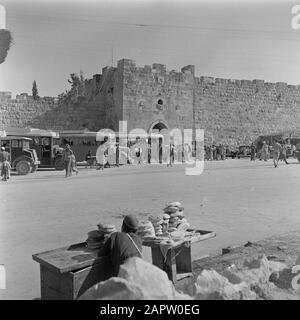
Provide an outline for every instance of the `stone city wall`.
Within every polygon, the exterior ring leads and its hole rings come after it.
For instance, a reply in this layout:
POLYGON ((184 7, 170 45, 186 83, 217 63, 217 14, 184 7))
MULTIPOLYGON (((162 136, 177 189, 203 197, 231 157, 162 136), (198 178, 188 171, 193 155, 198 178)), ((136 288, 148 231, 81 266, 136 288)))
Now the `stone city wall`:
POLYGON ((196 126, 205 129, 205 135, 207 143, 223 143, 231 145, 237 145, 248 144, 255 140, 258 136, 282 131, 299 129, 300 119, 300 86, 288 85, 285 83, 269 83, 262 80, 232 80, 207 77, 195 78, 195 122, 196 126))
POLYGON ((236 80, 207 77, 195 77, 194 66, 190 65, 182 68, 180 72, 174 71, 167 71, 165 65, 156 63, 151 66, 138 67, 133 60, 123 59, 118 62, 117 68, 108 67, 102 68, 102 74, 96 74, 91 78, 84 81, 83 89, 79 92, 72 90, 61 95, 57 98, 46 97, 35 100, 27 94, 20 94, 13 100, 10 93, 4 92, 0 93, 0 127, 11 126, 23 127, 28 126, 58 130, 79 130, 85 128, 96 131, 102 128, 109 128, 117 131, 119 120, 128 120, 128 130, 139 128, 149 131, 155 124, 160 122, 170 129, 176 128, 185 129, 200 128, 205 130, 205 140, 206 144, 215 143, 222 143, 234 146, 251 143, 259 135, 272 133, 285 130, 293 130, 299 128, 300 120, 300 86, 288 85, 284 83, 269 83, 262 80, 236 80))

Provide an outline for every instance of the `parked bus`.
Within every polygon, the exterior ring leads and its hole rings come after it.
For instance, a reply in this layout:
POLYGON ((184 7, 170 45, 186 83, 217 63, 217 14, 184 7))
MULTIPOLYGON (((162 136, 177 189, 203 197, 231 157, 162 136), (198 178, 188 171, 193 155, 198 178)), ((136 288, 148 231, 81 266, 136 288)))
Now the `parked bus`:
MULTIPOLYGON (((88 154, 96 161, 96 155, 98 147, 104 143, 108 143, 109 147, 108 162, 112 163, 116 162, 116 153, 118 153, 116 165, 120 156, 124 158, 119 163, 133 163, 133 154, 134 146, 138 144, 142 147, 143 151, 142 153, 144 161, 148 162, 149 156, 149 146, 151 143, 151 137, 147 134, 125 134, 125 135, 117 133, 112 134, 110 130, 103 130, 100 132, 94 132, 84 130, 80 131, 59 131, 60 141, 60 146, 70 145, 75 155, 77 162, 85 162, 88 154), (122 143, 122 139, 127 139, 127 146, 122 143), (127 161, 123 161, 126 156, 127 161)), ((152 139, 152 143, 157 143, 161 144, 163 139, 163 135, 156 133, 151 135, 152 139)))
POLYGON ((100 144, 100 142, 96 140, 97 132, 93 132, 84 130, 77 131, 59 131, 60 142, 60 146, 64 148, 66 144, 69 144, 75 155, 77 162, 82 162, 86 161, 86 157, 89 152, 93 158, 96 156, 96 152, 100 144))
POLYGON ((58 170, 63 170, 64 166, 62 159, 62 149, 59 145, 60 142, 58 133, 50 130, 46 130, 33 128, 8 128, 4 131, 6 131, 7 136, 21 136, 25 137, 30 138, 30 148, 35 149, 40 163, 39 167, 44 168, 54 168, 58 170))

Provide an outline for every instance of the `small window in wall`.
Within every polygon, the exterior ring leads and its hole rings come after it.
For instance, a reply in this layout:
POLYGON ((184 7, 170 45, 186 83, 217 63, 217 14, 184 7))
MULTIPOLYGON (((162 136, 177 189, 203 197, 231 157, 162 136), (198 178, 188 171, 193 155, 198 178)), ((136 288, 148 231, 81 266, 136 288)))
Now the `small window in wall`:
POLYGON ((163 111, 164 105, 162 98, 161 100, 160 98, 157 102, 156 107, 158 111, 163 111))

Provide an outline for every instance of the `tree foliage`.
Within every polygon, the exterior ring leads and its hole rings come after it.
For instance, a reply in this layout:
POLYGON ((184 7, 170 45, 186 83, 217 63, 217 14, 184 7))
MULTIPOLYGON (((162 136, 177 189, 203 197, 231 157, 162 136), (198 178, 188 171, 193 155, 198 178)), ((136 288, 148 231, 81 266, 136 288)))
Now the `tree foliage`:
POLYGON ((0 29, 0 64, 4 62, 7 56, 7 54, 11 46, 12 42, 12 37, 10 31, 5 29, 0 29))
POLYGON ((84 95, 85 83, 85 81, 82 70, 81 72, 80 70, 80 75, 79 75, 76 73, 69 74, 71 79, 68 79, 68 81, 71 85, 71 88, 70 93, 76 96, 84 95))
POLYGON ((33 81, 32 90, 32 95, 34 100, 38 99, 39 98, 38 93, 37 85, 35 80, 33 81))

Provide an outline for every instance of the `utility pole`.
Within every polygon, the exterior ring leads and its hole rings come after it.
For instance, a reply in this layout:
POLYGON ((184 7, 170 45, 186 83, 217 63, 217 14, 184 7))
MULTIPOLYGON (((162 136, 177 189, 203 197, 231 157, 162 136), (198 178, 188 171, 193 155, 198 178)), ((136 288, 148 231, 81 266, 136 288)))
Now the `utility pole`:
POLYGON ((114 51, 114 47, 112 44, 111 49, 111 58, 112 68, 114 65, 114 54, 113 49, 114 51))

